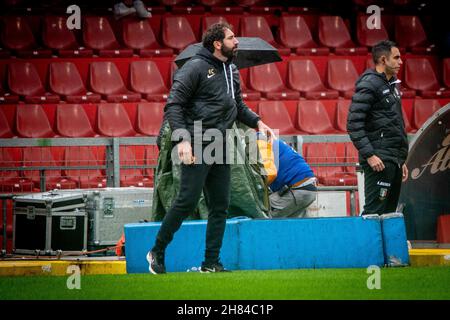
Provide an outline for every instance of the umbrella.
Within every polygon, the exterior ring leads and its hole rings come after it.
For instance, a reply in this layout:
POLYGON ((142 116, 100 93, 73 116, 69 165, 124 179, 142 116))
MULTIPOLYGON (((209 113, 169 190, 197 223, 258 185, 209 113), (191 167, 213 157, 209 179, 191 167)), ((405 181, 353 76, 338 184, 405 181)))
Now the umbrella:
MULTIPOLYGON (((237 56, 233 59, 233 63, 237 66, 238 69, 246 68, 269 63, 282 61, 277 49, 261 38, 253 37, 237 37, 239 42, 237 56)), ((203 47, 202 43, 196 43, 190 45, 179 54, 174 61, 179 68, 197 53, 203 47)))

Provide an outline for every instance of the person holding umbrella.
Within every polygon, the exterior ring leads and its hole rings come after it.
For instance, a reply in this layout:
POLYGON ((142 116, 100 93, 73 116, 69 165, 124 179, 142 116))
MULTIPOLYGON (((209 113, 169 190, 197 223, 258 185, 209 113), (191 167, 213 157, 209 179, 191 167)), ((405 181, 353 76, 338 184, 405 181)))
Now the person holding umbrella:
POLYGON ((260 120, 259 116, 250 110, 242 100, 238 69, 232 62, 237 53, 239 42, 228 24, 218 23, 210 26, 203 36, 203 47, 176 72, 165 109, 165 114, 173 133, 180 132, 187 133, 181 138, 175 140, 178 156, 181 161, 181 175, 179 192, 163 220, 154 245, 146 257, 149 264, 149 271, 154 274, 165 274, 165 250, 173 238, 174 233, 179 229, 183 221, 196 207, 203 189, 208 208, 208 219, 207 223, 205 257, 199 272, 220 272, 227 271, 220 261, 220 251, 226 223, 227 211, 230 199, 230 166, 224 161, 226 157, 224 152, 222 161, 216 161, 212 164, 201 161, 202 155, 195 152, 203 152, 211 141, 203 141, 203 133, 209 129, 219 130, 224 150, 226 143, 226 130, 230 129, 237 119, 251 128, 255 128, 270 137, 275 136, 272 130, 260 120), (199 147, 195 145, 199 139, 194 135, 201 135, 199 147), (201 122, 201 131, 196 125, 201 122), (194 140, 194 147, 190 142, 194 140))

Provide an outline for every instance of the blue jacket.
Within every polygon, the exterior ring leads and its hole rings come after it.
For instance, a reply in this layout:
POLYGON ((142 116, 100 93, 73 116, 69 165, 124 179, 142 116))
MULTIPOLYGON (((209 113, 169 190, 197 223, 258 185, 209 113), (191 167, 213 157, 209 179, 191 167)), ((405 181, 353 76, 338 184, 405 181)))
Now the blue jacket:
POLYGON ((314 177, 314 174, 310 167, 306 162, 303 157, 283 141, 276 138, 273 143, 273 152, 275 156, 275 165, 277 169, 277 177, 269 186, 274 193, 286 185, 290 186, 306 178, 310 178, 314 177))

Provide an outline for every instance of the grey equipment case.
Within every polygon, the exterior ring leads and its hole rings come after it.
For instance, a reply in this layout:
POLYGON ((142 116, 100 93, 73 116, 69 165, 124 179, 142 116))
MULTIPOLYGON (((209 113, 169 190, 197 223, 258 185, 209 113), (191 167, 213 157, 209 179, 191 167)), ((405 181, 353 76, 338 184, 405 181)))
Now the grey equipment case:
MULTIPOLYGON (((71 191, 81 192, 87 196, 86 209, 89 219, 88 246, 108 246, 115 245, 122 235, 124 225, 128 223, 136 223, 145 220, 151 220, 151 213, 153 192, 153 188, 131 187, 119 187, 115 188, 77 189, 71 191)), ((61 190, 61 192, 67 192, 70 190, 61 190)))
POLYGON ((17 196, 13 198, 14 208, 13 227, 14 231, 13 236, 13 252, 22 254, 51 255, 59 254, 57 252, 74 253, 82 253, 86 251, 87 247, 87 230, 88 226, 87 213, 85 210, 86 202, 86 196, 81 193, 72 192, 70 193, 61 193, 57 191, 52 191, 48 192, 17 196))

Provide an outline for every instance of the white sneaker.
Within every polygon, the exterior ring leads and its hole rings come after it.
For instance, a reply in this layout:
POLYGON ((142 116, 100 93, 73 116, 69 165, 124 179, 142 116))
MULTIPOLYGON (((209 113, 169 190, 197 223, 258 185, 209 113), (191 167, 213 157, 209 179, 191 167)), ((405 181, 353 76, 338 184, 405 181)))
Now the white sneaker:
POLYGON ((133 7, 129 7, 122 3, 123 2, 114 5, 114 15, 115 19, 119 19, 128 15, 136 13, 136 9, 133 7))
POLYGON ((137 0, 139 1, 133 1, 133 5, 136 11, 137 15, 141 18, 149 18, 151 17, 151 13, 147 10, 144 4, 141 0, 137 0))

